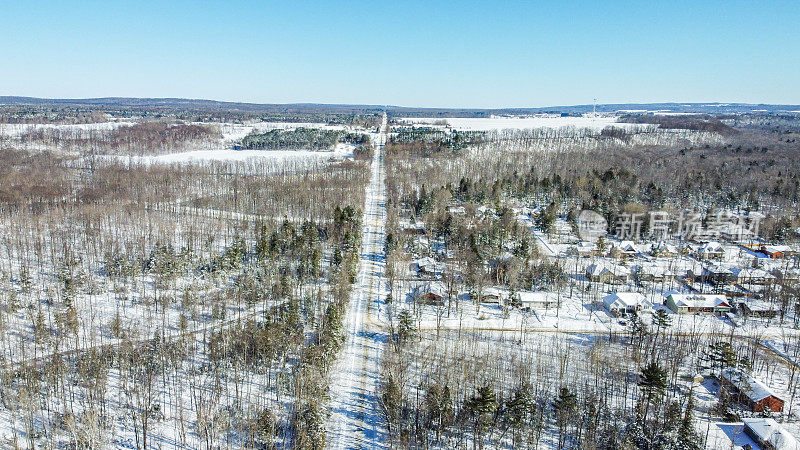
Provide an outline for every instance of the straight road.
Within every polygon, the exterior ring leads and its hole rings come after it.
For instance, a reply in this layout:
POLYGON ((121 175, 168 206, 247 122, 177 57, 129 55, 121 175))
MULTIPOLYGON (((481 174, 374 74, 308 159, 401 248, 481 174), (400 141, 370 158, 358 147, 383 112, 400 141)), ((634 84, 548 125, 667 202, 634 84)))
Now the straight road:
POLYGON ((375 324, 380 322, 387 290, 384 274, 385 264, 385 251, 386 196, 383 151, 387 136, 387 119, 385 113, 381 127, 373 141, 375 149, 372 162, 370 182, 367 188, 364 208, 361 251, 356 280, 345 321, 346 340, 331 380, 330 416, 328 421, 326 441, 330 449, 360 449, 385 447, 386 432, 380 408, 377 389, 380 378, 379 366, 383 348, 387 340, 387 333, 375 324))

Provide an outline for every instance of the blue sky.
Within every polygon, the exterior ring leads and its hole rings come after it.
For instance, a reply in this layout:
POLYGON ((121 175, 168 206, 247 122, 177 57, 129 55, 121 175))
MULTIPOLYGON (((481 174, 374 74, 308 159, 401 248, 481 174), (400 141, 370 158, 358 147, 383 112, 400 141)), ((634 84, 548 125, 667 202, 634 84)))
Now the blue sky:
POLYGON ((585 2, 557 1, 503 2, 480 1, 336 2, 193 2, 176 0, 169 2, 29 2, 0 0, 0 95, 75 98, 110 96, 199 98, 268 103, 308 102, 376 104, 442 107, 510 107, 539 106, 618 102, 705 101, 800 104, 800 6, 797 1, 585 2))

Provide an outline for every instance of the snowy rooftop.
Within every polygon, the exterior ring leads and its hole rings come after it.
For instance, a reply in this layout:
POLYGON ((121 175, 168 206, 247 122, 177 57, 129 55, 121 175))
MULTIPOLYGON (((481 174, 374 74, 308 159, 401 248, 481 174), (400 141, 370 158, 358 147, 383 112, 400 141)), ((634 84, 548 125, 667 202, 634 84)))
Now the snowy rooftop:
POLYGON ((747 375, 737 370, 728 368, 722 371, 722 377, 728 380, 750 399, 756 402, 771 396, 776 398, 780 398, 773 393, 771 389, 763 383, 758 380, 747 375))
POLYGON ((746 427, 750 429, 762 442, 768 442, 777 450, 796 450, 799 446, 795 438, 778 424, 774 419, 768 418, 744 418, 742 420, 746 427))
POLYGON ((648 303, 643 294, 632 292, 619 292, 617 293, 613 293, 604 297, 603 301, 608 307, 615 305, 629 307, 634 307, 648 303))
POLYGON ((712 308, 720 306, 729 306, 725 295, 709 294, 684 294, 672 293, 670 295, 675 303, 678 307, 699 308, 712 308))

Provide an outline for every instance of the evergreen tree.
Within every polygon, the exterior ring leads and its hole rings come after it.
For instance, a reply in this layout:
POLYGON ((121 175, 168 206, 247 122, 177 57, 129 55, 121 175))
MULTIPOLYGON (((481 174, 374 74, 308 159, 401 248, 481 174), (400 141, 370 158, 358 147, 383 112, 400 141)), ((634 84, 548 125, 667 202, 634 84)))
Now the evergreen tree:
POLYGON ((473 449, 479 444, 483 449, 482 434, 490 415, 497 407, 497 403, 496 396, 492 388, 488 385, 484 385, 477 390, 476 394, 469 398, 465 403, 465 407, 470 413, 473 419, 473 428, 474 434, 473 449))
POLYGON ((566 386, 562 386, 559 391, 559 395, 553 402, 553 407, 555 414, 559 432, 558 435, 558 448, 560 449, 564 448, 566 436, 566 430, 568 425, 572 419, 577 407, 577 395, 571 392, 566 386))
POLYGON ((638 384, 642 391, 644 396, 644 403, 645 407, 643 419, 646 422, 650 405, 652 404, 657 405, 663 397, 667 384, 667 372, 659 366, 657 362, 652 362, 641 369, 641 371, 638 384))
POLYGON ((694 424, 693 407, 694 409, 694 400, 693 391, 690 390, 685 409, 681 422, 678 429, 678 440, 684 450, 698 450, 701 448, 694 424))

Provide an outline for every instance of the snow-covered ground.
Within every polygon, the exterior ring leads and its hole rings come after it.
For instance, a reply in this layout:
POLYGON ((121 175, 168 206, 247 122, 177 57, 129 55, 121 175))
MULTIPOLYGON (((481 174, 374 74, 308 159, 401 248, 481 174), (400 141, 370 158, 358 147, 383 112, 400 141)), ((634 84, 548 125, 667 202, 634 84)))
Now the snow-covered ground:
MULTIPOLYGON (((219 126, 223 141, 230 142, 234 142, 239 140, 252 133, 262 133, 273 130, 290 130, 298 128, 308 128, 328 130, 347 130, 352 129, 345 126, 339 125, 330 125, 323 123, 315 123, 269 122, 248 122, 243 124, 229 123, 224 123, 217 125, 219 126)), ((201 125, 206 123, 197 123, 201 125)))
POLYGON ((339 160, 353 156, 354 145, 350 144, 340 143, 331 151, 285 150, 240 150, 228 149, 200 150, 152 156, 110 156, 120 161, 135 164, 169 164, 200 163, 208 161, 237 161, 242 162, 256 160, 270 160, 291 162, 311 159, 323 161, 332 159, 339 160))
POLYGON ((388 336, 373 323, 380 320, 387 290, 384 277, 385 257, 386 190, 382 150, 386 139, 386 121, 385 116, 382 131, 377 137, 375 155, 373 159, 371 177, 366 195, 363 222, 361 257, 358 266, 357 283, 353 291, 345 321, 346 341, 332 376, 330 415, 327 428, 327 441, 329 448, 339 449, 362 448, 380 448, 386 439, 377 391, 380 379, 379 370, 382 351, 388 336))
POLYGON ((635 124, 617 123, 617 117, 499 117, 497 118, 451 118, 443 119, 421 118, 404 118, 400 119, 404 124, 419 126, 444 126, 441 120, 446 120, 447 124, 454 129, 468 131, 485 131, 509 129, 523 129, 546 128, 555 129, 568 127, 581 128, 587 128, 595 130, 601 130, 608 126, 630 129, 642 128, 642 125, 635 124))
POLYGON ((111 121, 107 122, 102 122, 82 124, 0 124, 0 136, 17 137, 26 132, 38 130, 80 131, 106 131, 121 127, 134 125, 134 122, 128 121, 111 121))

